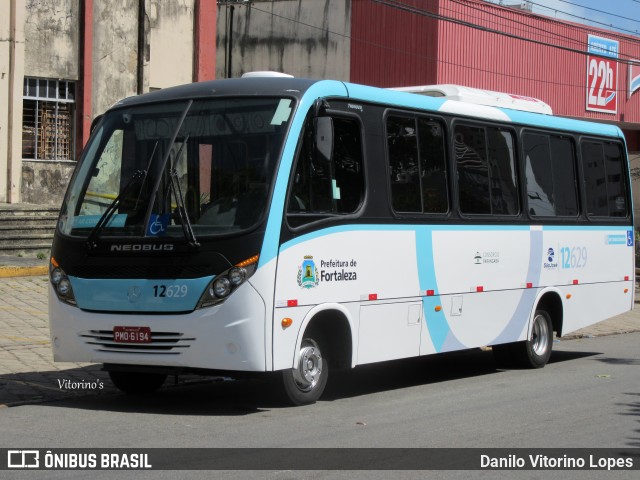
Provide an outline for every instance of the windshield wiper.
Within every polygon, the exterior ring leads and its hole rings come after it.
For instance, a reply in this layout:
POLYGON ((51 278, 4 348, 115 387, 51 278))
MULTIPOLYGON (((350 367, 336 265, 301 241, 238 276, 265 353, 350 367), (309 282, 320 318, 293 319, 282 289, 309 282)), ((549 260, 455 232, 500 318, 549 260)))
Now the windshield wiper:
MULTIPOLYGON (((176 200, 178 213, 181 223, 183 233, 190 247, 195 248, 199 247, 200 245, 195 236, 191 223, 189 219, 179 181, 177 171, 174 167, 176 165, 172 165, 169 171, 169 186, 176 200)), ((179 159, 183 150, 189 139, 188 135, 183 141, 181 146, 174 158, 179 159)))
MULTIPOLYGON (((193 103, 193 100, 189 100, 180 118, 172 135, 171 140, 167 147, 159 169, 160 174, 156 178, 154 186, 149 197, 150 200, 145 217, 144 226, 148 225, 150 221, 155 201, 154 199, 160 187, 163 175, 171 154, 171 150, 176 141, 178 134, 193 103)), ((184 205, 184 200, 178 183, 177 191, 180 195, 176 195, 175 186, 172 180, 175 178, 177 183, 177 173, 172 165, 170 169, 170 186, 174 193, 178 202, 178 213, 180 217, 185 238, 191 247, 198 248, 200 245, 195 236, 184 205)), ((179 157, 189 137, 188 135, 175 158, 179 157)))
POLYGON ((120 204, 122 199, 126 197, 129 194, 137 180, 145 179, 147 174, 147 170, 136 170, 117 196, 109 205, 89 234, 86 244, 88 250, 91 251, 98 247, 97 241, 99 233, 106 227, 112 218, 120 204))
POLYGON ((177 209, 184 235, 188 242, 190 247, 196 248, 200 246, 200 245, 195 236, 185 205, 178 178, 177 172, 174 168, 169 171, 170 177, 170 186, 177 203, 177 209))

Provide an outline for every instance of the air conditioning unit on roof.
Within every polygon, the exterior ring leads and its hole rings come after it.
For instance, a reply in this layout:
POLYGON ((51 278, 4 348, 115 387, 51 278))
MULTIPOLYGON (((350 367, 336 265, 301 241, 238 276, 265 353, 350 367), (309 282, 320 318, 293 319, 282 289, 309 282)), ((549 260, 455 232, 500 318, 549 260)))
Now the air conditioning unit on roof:
POLYGON ((401 87, 392 88, 392 90, 401 91, 436 97, 445 97, 449 100, 454 100, 469 103, 505 108, 543 114, 552 115, 552 110, 550 106, 541 100, 531 97, 500 92, 478 89, 464 86, 449 84, 437 85, 401 87))

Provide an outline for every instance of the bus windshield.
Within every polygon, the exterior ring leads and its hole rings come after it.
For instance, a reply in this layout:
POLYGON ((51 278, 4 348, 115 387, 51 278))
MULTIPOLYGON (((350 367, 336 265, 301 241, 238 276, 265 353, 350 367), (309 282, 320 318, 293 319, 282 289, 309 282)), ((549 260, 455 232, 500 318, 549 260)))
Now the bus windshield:
POLYGON ((72 180, 62 209, 60 229, 63 234, 82 237, 186 237, 199 238, 214 235, 227 235, 252 228, 262 220, 284 137, 291 117, 293 100, 288 98, 225 98, 187 101, 136 106, 109 111, 95 130, 72 180))

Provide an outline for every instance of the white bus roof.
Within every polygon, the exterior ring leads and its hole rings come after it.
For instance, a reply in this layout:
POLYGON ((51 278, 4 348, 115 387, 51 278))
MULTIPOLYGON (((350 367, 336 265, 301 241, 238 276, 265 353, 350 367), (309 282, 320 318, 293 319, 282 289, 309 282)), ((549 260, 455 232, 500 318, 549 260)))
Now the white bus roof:
POLYGON ((449 100, 454 100, 469 103, 499 107, 550 115, 553 113, 551 107, 546 103, 538 99, 531 97, 479 89, 469 87, 450 84, 444 84, 442 85, 434 85, 401 87, 391 88, 394 90, 407 92, 436 97, 445 97, 449 100))

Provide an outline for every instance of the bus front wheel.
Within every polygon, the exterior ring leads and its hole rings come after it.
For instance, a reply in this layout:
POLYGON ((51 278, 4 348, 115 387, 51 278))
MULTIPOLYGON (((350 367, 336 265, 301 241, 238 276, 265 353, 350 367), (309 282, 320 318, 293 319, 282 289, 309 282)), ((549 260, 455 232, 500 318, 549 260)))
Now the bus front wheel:
POLYGON ((164 383, 168 375, 159 374, 121 371, 108 371, 109 375, 114 385, 120 390, 126 393, 138 395, 152 393, 161 387, 164 383))
POLYGON ((323 355, 319 343, 314 339, 310 337, 305 337, 301 344, 299 354, 299 359, 295 368, 282 371, 282 378, 284 386, 284 391, 289 401, 294 405, 302 405, 315 403, 319 399, 323 392, 327 382, 329 371, 327 359, 323 355))

